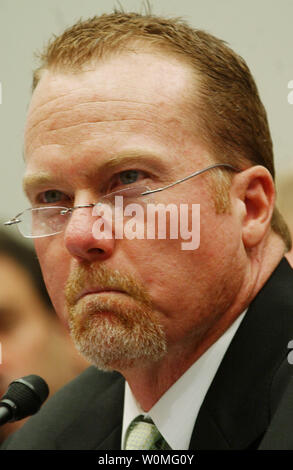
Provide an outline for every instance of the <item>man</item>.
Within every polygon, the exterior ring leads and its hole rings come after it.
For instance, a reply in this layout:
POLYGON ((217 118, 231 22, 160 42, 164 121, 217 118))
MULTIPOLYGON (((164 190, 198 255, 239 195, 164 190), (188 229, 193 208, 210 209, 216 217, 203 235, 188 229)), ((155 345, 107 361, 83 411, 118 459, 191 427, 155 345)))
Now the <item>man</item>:
MULTIPOLYGON (((42 279, 39 264, 32 249, 0 230, 0 333, 1 349, 0 380, 0 397, 4 394, 9 384, 15 379, 33 373, 40 375, 46 380, 49 386, 51 396, 61 387, 83 371, 89 364, 77 353, 67 332, 60 322, 53 309, 42 279)), ((25 420, 21 420, 0 427, 0 443, 11 433, 22 426, 25 420)))
MULTIPOLYGON (((287 344, 293 336, 293 316, 292 271, 283 255, 292 246, 288 229, 274 205, 274 170, 271 141, 265 112, 246 64, 221 41, 178 20, 115 12, 78 23, 53 40, 42 56, 42 62, 34 77, 34 91, 28 114, 25 135, 26 170, 24 187, 34 210, 33 224, 24 234, 35 237, 35 244, 47 287, 56 311, 68 323, 76 345, 95 366, 55 396, 4 448, 9 449, 254 449, 259 445, 289 380, 291 368, 287 360, 287 344), (190 217, 195 204, 200 204, 200 246, 195 250, 182 249, 182 239, 174 237, 171 217, 166 217, 168 233, 164 239, 155 228, 154 237, 121 236, 121 218, 127 229, 133 207, 141 206, 145 216, 151 204, 183 209, 187 204, 190 217), (109 214, 105 206, 112 207, 114 193, 134 204, 116 218, 117 212, 109 214), (150 432, 145 441, 138 441, 138 435, 150 432), (155 433, 158 441, 150 441, 155 433), (135 419, 142 414, 146 420, 135 419)), ((21 225, 19 216, 8 222, 21 225)))

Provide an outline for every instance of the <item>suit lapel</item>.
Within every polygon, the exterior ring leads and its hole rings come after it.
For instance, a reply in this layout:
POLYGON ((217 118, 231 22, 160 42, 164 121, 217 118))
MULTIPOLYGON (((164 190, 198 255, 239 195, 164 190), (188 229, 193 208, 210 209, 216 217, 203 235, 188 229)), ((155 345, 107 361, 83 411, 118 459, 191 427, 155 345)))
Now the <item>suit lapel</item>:
POLYGON ((278 402, 283 389, 289 378, 289 374, 284 375, 281 382, 282 386, 276 385, 274 379, 282 363, 287 363, 288 343, 293 337, 293 272, 284 258, 271 277, 251 304, 226 353, 206 396, 198 416, 191 439, 190 449, 243 449, 256 448, 268 425, 271 418, 273 401, 278 402), (272 397, 272 392, 277 389, 277 396, 272 397))
POLYGON ((124 380, 120 374, 112 372, 108 373, 99 372, 91 366, 88 370, 93 372, 91 378, 86 381, 79 388, 83 395, 82 400, 77 397, 77 410, 73 412, 74 421, 71 420, 69 425, 64 428, 62 433, 58 439, 58 448, 62 450, 65 449, 96 450, 100 449, 107 450, 119 450, 121 445, 121 434, 123 410, 124 392, 124 380))

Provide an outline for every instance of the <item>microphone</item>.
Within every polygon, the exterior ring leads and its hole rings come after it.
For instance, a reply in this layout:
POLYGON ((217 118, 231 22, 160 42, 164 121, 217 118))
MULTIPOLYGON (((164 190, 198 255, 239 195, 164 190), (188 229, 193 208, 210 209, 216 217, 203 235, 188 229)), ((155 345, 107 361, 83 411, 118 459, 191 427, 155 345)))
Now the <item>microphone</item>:
POLYGON ((40 377, 36 375, 29 375, 24 377, 17 379, 10 383, 7 391, 0 401, 0 425, 10 422, 17 421, 36 413, 47 398, 49 393, 49 389, 47 383, 40 377))

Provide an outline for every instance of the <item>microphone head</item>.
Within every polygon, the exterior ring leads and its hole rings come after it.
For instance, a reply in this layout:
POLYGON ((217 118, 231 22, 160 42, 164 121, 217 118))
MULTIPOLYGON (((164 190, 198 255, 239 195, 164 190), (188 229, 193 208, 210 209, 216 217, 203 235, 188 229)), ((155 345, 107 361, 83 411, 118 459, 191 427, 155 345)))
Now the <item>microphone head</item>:
POLYGON ((49 390, 47 383, 40 377, 36 375, 29 375, 15 380, 11 382, 5 395, 1 399, 0 403, 9 408, 12 414, 12 418, 10 422, 22 419, 35 413, 38 411, 43 403, 48 398, 49 390))

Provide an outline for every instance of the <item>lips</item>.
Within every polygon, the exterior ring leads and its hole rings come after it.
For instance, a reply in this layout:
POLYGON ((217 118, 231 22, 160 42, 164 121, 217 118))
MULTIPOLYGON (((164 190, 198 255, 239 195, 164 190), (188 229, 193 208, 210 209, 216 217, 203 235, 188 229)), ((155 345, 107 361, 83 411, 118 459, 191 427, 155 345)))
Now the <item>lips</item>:
POLYGON ((92 294, 96 294, 109 292, 120 293, 126 294, 126 292, 120 289, 116 289, 112 287, 94 287, 96 288, 91 288, 82 290, 79 294, 76 299, 76 302, 88 295, 92 294))

